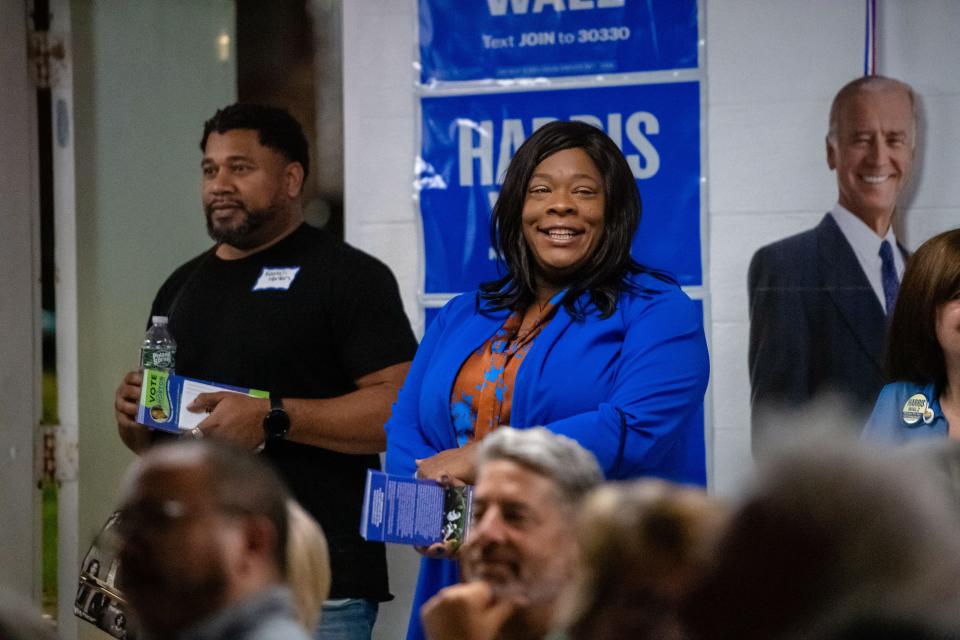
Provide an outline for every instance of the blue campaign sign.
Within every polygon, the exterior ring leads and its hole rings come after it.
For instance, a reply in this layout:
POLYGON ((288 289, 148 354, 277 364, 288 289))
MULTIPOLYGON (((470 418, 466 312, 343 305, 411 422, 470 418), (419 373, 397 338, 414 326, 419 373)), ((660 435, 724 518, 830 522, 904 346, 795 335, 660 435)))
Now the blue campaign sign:
POLYGON ((419 0, 419 23, 421 83, 527 77, 622 73, 698 67, 697 0, 419 0))
POLYGON ((480 282, 494 278, 498 273, 489 238, 489 219, 500 181, 516 149, 535 129, 552 120, 583 120, 603 129, 622 149, 638 181, 643 205, 641 224, 633 243, 634 257, 645 265, 666 269, 675 275, 683 286, 702 284, 700 233, 700 90, 698 81, 673 83, 422 98, 422 142, 418 178, 426 260, 425 293, 454 293, 476 289, 480 282))

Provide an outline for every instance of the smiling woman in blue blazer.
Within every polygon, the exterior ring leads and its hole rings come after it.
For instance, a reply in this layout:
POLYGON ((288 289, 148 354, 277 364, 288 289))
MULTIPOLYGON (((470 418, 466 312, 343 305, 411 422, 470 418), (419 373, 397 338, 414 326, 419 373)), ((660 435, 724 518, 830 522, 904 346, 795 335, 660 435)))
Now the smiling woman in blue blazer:
MULTIPOLYGON (((387 472, 470 483, 474 482, 473 449, 482 437, 502 424, 524 429, 539 425, 572 438, 594 454, 608 478, 651 476, 692 484, 705 484, 704 437, 700 410, 708 378, 709 365, 700 312, 668 274, 639 265, 629 252, 640 218, 640 198, 632 172, 619 149, 600 129, 580 122, 553 122, 537 130, 518 150, 507 171, 491 220, 491 237, 506 275, 450 301, 428 327, 387 425, 387 472)), ((423 561, 408 637, 419 638, 419 606, 437 590, 458 580, 457 566, 437 544, 423 561)), ((522 587, 523 575, 514 578, 522 587)))
POLYGON ((909 260, 899 292, 888 336, 887 366, 890 379, 896 381, 885 386, 881 391, 863 434, 863 439, 896 444, 923 438, 947 438, 960 439, 960 228, 937 235, 925 242, 909 260))

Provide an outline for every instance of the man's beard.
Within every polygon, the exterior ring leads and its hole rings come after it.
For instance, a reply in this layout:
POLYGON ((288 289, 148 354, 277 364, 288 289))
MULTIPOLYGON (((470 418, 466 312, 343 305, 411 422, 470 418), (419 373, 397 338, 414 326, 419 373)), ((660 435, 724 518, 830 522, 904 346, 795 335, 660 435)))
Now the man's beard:
POLYGON ((481 580, 489 583, 496 588, 500 588, 509 590, 522 589, 526 586, 522 574, 522 561, 515 552, 500 545, 488 544, 481 548, 465 547, 461 554, 461 569, 463 580, 468 581, 481 580))
POLYGON ((572 559, 554 556, 548 564, 538 564, 534 570, 517 551, 511 547, 491 544, 481 548, 465 549, 461 553, 461 565, 462 579, 467 582, 482 581, 489 583, 495 595, 500 598, 519 598, 529 605, 537 605, 554 601, 571 576, 572 559))
POLYGON ((242 203, 237 202, 236 207, 243 212, 242 219, 238 222, 231 222, 217 225, 213 219, 213 210, 209 205, 205 207, 205 212, 208 235, 216 242, 226 244, 242 250, 251 249, 262 243, 266 240, 258 237, 258 231, 281 214, 281 208, 276 202, 263 209, 249 209, 242 203))

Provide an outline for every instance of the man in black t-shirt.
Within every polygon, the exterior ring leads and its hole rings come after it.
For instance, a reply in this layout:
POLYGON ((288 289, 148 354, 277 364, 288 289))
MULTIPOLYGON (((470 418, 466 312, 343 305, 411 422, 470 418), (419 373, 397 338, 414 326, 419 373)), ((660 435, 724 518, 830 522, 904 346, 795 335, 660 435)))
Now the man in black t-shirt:
MULTIPOLYGON (((397 285, 388 268, 377 260, 304 223, 301 196, 309 165, 307 143, 299 124, 282 109, 237 104, 218 111, 205 125, 202 141, 203 202, 208 232, 217 244, 176 270, 164 283, 154 301, 150 315, 166 315, 178 345, 176 371, 185 376, 270 391, 270 400, 229 393, 202 393, 188 409, 209 413, 192 435, 223 440, 254 450, 265 442, 263 452, 287 482, 293 494, 322 525, 330 545, 333 582, 317 638, 369 637, 379 601, 389 600, 384 546, 363 541, 358 532, 366 469, 380 467, 377 453, 385 449, 384 425, 417 345, 401 306, 397 285)), ((149 446, 155 434, 134 422, 143 374, 130 371, 116 392, 116 415, 121 439, 136 453, 149 446)))

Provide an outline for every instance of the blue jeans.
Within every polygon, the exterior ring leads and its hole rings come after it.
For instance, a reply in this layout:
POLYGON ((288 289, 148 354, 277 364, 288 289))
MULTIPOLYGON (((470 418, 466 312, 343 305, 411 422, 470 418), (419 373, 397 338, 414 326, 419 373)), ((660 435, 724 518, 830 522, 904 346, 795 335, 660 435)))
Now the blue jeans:
POLYGON ((328 600, 323 604, 321 620, 314 634, 315 640, 370 640, 372 632, 378 614, 379 602, 363 599, 340 599, 338 600, 328 600))

